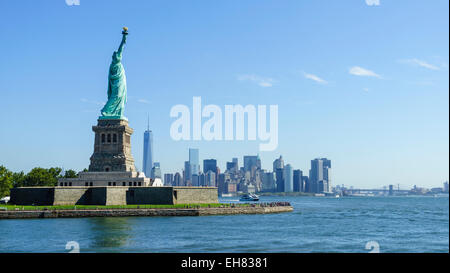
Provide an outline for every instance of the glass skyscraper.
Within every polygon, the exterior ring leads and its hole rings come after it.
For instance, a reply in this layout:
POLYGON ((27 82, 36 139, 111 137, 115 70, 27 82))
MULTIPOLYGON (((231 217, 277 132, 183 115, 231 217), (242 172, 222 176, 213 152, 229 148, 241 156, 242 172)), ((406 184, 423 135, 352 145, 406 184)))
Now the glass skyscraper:
POLYGON ((161 178, 161 174, 160 163, 158 162, 154 162, 154 166, 152 167, 151 176, 153 178, 161 178))
POLYGON ((277 168, 275 172, 276 178, 276 186, 277 192, 284 192, 285 190, 285 183, 284 174, 285 176, 284 168, 277 168))
POLYGON ((310 189, 309 187, 310 192, 318 193, 321 192, 327 192, 331 191, 331 161, 326 158, 318 158, 311 160, 310 179, 310 189))
POLYGON ((190 174, 192 175, 196 174, 198 175, 200 170, 199 169, 199 149, 195 149, 191 148, 189 150, 189 162, 191 169, 191 170, 190 174))
POLYGON ((217 161, 214 159, 205 159, 203 162, 203 172, 206 173, 209 171, 211 171, 215 173, 217 172, 217 161))
POLYGON ((293 172, 292 168, 290 164, 286 164, 284 168, 284 192, 293 192, 293 172))
POLYGON ((149 130, 149 126, 144 133, 143 158, 143 166, 142 171, 145 173, 146 177, 155 178, 153 177, 152 176, 152 170, 154 157, 153 156, 153 134, 151 130, 149 130))
POLYGON ((184 166, 184 174, 183 176, 184 184, 187 186, 191 183, 192 175, 191 171, 192 169, 189 161, 185 161, 184 166))
POLYGON ((304 191, 303 178, 303 172, 300 170, 294 170, 293 173, 293 191, 296 192, 302 192, 304 191))
POLYGON ((243 157, 244 163, 244 171, 251 171, 251 169, 253 166, 257 166, 258 158, 258 156, 245 156, 243 157))
POLYGON ((280 157, 273 162, 273 172, 276 172, 277 169, 283 169, 284 167, 284 161, 281 155, 280 156, 280 157))

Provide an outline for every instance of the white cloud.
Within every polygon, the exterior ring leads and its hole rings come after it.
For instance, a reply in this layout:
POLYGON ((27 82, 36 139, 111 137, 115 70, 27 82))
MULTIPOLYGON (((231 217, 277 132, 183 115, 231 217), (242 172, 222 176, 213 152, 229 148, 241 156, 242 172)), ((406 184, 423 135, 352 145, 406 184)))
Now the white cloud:
POLYGON ((349 71, 350 74, 358 76, 365 76, 381 78, 381 76, 372 71, 358 66, 353 66, 355 67, 351 67, 349 71))
POLYGON ((238 80, 241 81, 250 81, 258 84, 259 86, 264 87, 272 87, 274 82, 275 82, 274 79, 270 78, 267 78, 252 74, 245 74, 247 75, 242 75, 238 76, 238 80))
POLYGON ((365 0, 366 4, 370 6, 379 6, 380 4, 380 0, 365 0))
POLYGON ((147 104, 151 104, 149 103, 151 102, 145 99, 138 99, 138 102, 147 104))
POLYGON ((316 75, 313 74, 303 73, 304 77, 311 80, 315 81, 322 84, 326 84, 329 83, 316 75))
POLYGON ((418 66, 426 68, 432 70, 439 70, 439 67, 430 64, 424 61, 414 58, 412 59, 401 60, 401 62, 409 64, 416 66, 418 66))
POLYGON ((364 88, 362 89, 366 92, 369 92, 369 88, 364 88))

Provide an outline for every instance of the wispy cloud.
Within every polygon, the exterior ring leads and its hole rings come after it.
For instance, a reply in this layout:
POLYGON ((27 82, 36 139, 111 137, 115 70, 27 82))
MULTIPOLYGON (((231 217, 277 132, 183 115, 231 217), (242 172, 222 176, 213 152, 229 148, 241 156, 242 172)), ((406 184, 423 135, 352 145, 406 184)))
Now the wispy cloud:
POLYGON ((380 4, 380 0, 365 0, 366 4, 370 6, 379 6, 380 4))
POLYGON ((360 76, 366 76, 371 77, 382 78, 381 76, 376 73, 372 71, 358 66, 354 66, 349 69, 349 73, 353 75, 360 76))
POLYGON ((316 75, 307 73, 303 73, 304 77, 306 78, 314 81, 321 84, 326 84, 329 83, 325 80, 321 78, 316 75))
POLYGON ((84 98, 79 99, 83 102, 97 105, 104 105, 105 103, 106 102, 102 102, 89 100, 85 98, 84 98))
POLYGON ((141 99, 143 98, 136 100, 141 103, 150 104, 150 101, 149 101, 145 99, 141 99))
POLYGON ((272 87, 275 80, 271 78, 262 77, 254 74, 248 74, 244 75, 239 75, 238 78, 239 81, 250 81, 255 83, 262 87, 272 87))
POLYGON ((366 87, 362 89, 366 92, 369 92, 369 88, 366 87))
POLYGON ((440 70, 440 68, 434 65, 428 63, 424 61, 414 58, 412 59, 399 60, 401 61, 399 62, 410 64, 410 65, 423 67, 432 70, 440 70))

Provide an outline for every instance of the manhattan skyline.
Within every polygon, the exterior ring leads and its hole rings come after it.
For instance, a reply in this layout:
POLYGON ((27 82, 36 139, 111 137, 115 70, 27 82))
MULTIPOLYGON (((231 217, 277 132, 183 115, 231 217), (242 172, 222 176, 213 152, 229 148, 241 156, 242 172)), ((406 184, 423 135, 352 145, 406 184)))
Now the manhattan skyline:
POLYGON ((0 44, 7 65, 0 67, 3 83, 0 93, 4 99, 0 120, 6 125, 0 133, 0 164, 14 171, 28 171, 34 167, 61 167, 80 171, 88 166, 93 145, 91 125, 95 123, 106 100, 108 63, 117 40, 112 39, 121 27, 128 26, 127 59, 123 60, 127 75, 129 97, 125 112, 134 131, 131 140, 136 167, 141 171, 143 139, 148 113, 155 149, 153 161, 160 162, 162 174, 179 172, 189 158, 189 148, 199 149, 199 161, 214 158, 221 169, 234 157, 260 154, 263 169, 271 170, 273 160, 281 155, 295 169, 308 170, 311 158, 333 158, 333 183, 365 187, 393 184, 435 187, 448 179, 449 150, 448 15, 449 1, 379 1, 379 5, 368 5, 365 0, 329 3, 286 1, 281 5, 276 1, 244 1, 237 3, 199 1, 194 3, 179 1, 157 2, 137 1, 121 6, 124 14, 119 22, 113 20, 115 7, 104 1, 81 1, 80 6, 68 6, 62 0, 49 2, 14 1, 0 3, 4 15, 0 18, 7 41, 0 44), (201 96, 203 104, 279 105, 278 148, 271 152, 258 152, 258 141, 175 141, 170 138, 169 129, 173 120, 169 115, 170 108, 178 103, 192 107, 193 96, 201 96))

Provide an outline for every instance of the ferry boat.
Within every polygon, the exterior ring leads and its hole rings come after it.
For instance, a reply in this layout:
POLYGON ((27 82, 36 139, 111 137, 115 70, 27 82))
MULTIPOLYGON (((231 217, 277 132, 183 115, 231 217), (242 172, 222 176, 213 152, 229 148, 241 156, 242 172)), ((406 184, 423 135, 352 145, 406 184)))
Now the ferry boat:
POLYGON ((259 200, 259 196, 255 194, 249 193, 250 194, 246 194, 240 197, 240 201, 257 201, 259 200))

